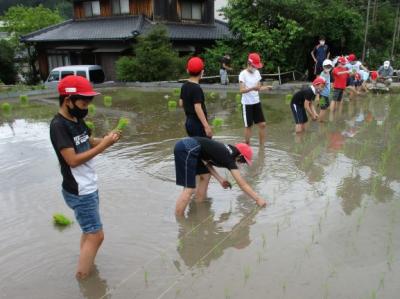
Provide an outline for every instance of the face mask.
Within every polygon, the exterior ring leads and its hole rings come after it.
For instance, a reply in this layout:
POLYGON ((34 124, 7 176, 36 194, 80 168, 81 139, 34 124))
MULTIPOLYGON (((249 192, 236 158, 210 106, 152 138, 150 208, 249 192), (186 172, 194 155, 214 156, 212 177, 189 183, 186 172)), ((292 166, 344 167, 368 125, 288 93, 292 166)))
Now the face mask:
POLYGON ((81 109, 78 107, 73 103, 74 108, 69 108, 71 107, 67 106, 69 114, 79 119, 82 119, 87 116, 88 112, 88 109, 81 109))
POLYGON ((256 69, 252 66, 251 65, 248 69, 250 73, 254 73, 256 69))
POLYGON ((321 46, 325 45, 325 41, 321 41, 323 40, 319 41, 319 42, 321 46))

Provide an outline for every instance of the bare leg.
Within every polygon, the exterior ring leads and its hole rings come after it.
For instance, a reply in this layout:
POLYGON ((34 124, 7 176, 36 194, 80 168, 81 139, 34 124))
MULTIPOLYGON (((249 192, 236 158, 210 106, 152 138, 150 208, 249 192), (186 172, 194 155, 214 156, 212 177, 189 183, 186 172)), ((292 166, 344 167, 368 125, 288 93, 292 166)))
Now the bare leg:
POLYGON ((175 212, 177 216, 183 216, 186 208, 189 203, 192 194, 194 190, 194 188, 184 188, 182 192, 178 198, 176 204, 176 210, 175 212))
POLYGON ((199 176, 200 178, 198 185, 198 186, 196 189, 195 197, 197 202, 199 202, 204 201, 204 200, 207 196, 207 192, 209 183, 211 176, 211 174, 207 173, 208 174, 203 174, 199 176))
POLYGON ((244 131, 245 139, 246 144, 250 144, 250 140, 252 133, 251 127, 246 127, 244 131))
POLYGON ((295 132, 298 133, 302 133, 303 131, 303 124, 296 124, 295 128, 295 132))
POLYGON ((259 140, 260 146, 263 145, 264 145, 266 138, 266 123, 264 122, 262 122, 258 124, 259 128, 259 140))
POLYGON ((88 276, 93 265, 98 250, 102 243, 104 239, 104 234, 102 229, 99 232, 93 233, 84 234, 81 239, 81 246, 78 267, 76 275, 76 279, 84 279, 88 276))
POLYGON ((326 109, 321 109, 319 113, 319 118, 318 118, 320 122, 324 122, 324 118, 327 111, 326 109))

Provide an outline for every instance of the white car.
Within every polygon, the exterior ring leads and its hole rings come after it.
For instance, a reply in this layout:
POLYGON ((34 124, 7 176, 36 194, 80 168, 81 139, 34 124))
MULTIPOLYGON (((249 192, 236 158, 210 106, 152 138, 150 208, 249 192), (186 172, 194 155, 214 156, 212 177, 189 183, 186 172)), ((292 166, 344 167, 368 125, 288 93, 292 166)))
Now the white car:
POLYGON ((47 79, 44 84, 45 84, 46 88, 56 88, 60 80, 67 76, 71 75, 75 75, 84 77, 88 79, 92 84, 96 84, 103 83, 105 79, 105 75, 101 66, 97 65, 73 65, 69 66, 66 66, 54 68, 50 73, 47 79))

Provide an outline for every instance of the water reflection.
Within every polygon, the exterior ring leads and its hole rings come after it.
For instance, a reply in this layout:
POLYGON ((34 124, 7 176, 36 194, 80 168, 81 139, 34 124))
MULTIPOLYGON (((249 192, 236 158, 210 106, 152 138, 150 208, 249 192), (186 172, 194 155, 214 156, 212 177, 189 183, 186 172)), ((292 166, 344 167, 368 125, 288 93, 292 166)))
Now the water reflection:
POLYGON ((83 297, 83 298, 90 299, 96 299, 100 298, 109 299, 111 298, 111 295, 107 295, 103 297, 107 292, 109 289, 108 285, 106 280, 100 277, 99 271, 96 265, 95 264, 91 274, 87 279, 78 281, 80 291, 83 297))
MULTIPOLYGON (((224 223, 227 224, 232 221, 231 218, 235 218, 231 211, 221 214, 217 220, 214 219, 215 213, 211 207, 213 202, 207 200, 201 203, 197 203, 193 201, 190 203, 188 212, 186 217, 176 218, 179 224, 178 243, 177 251, 187 267, 202 266, 208 267, 212 261, 221 257, 226 249, 231 248, 241 249, 245 248, 251 243, 250 236, 250 226, 255 223, 254 219, 259 209, 248 212, 248 210, 241 210, 247 212, 243 213, 239 221, 228 230, 224 229, 224 223)), ((179 263, 176 263, 177 268, 180 268, 179 263)))

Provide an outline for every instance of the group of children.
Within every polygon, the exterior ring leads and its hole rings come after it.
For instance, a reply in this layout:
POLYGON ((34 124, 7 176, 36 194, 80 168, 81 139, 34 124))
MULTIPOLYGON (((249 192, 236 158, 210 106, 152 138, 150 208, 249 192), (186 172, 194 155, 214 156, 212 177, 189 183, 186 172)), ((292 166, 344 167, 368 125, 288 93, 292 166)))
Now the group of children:
MULTIPOLYGON (((213 133, 209 123, 204 94, 199 82, 204 72, 204 62, 198 57, 192 57, 187 64, 188 80, 182 85, 179 103, 186 115, 185 128, 188 136, 178 141, 174 148, 174 154, 176 177, 176 184, 184 187, 176 202, 175 212, 177 217, 182 217, 193 195, 196 201, 202 202, 206 197, 209 183, 212 175, 224 189, 232 187, 228 179, 220 175, 215 167, 227 168, 240 188, 261 207, 266 206, 266 201, 250 187, 239 171, 239 164, 252 164, 253 151, 249 145, 254 123, 258 126, 260 146, 261 151, 265 140, 265 118, 260 100, 259 91, 273 88, 261 85, 261 76, 259 70, 263 66, 259 53, 249 53, 246 67, 239 75, 239 80, 244 128, 244 142, 233 145, 222 143, 213 139, 213 133)), ((88 113, 88 107, 94 96, 98 95, 88 80, 79 76, 67 76, 61 80, 58 86, 60 110, 50 123, 50 137, 61 167, 62 181, 62 194, 67 205, 74 210, 75 217, 82 230, 79 259, 76 276, 79 280, 88 276, 93 265, 96 254, 102 243, 104 236, 99 210, 99 199, 96 174, 93 168, 93 158, 118 141, 122 134, 118 131, 111 131, 102 138, 94 138, 83 120, 88 113)), ((349 62, 343 57, 338 57, 338 67, 333 67, 333 62, 329 60, 323 61, 323 71, 312 83, 312 85, 294 94, 290 104, 296 124, 296 132, 302 132, 307 121, 307 112, 314 121, 323 118, 326 108, 335 109, 337 103, 341 102, 344 91, 349 84, 348 80, 355 73, 345 65, 349 62), (333 68, 334 85, 333 101, 330 101, 330 73, 333 68), (316 98, 324 100, 320 104, 321 112, 317 113, 312 103, 316 98)), ((349 85, 357 84, 358 78, 353 78, 349 85)), ((351 65, 358 69, 363 67, 356 63, 351 65)))

